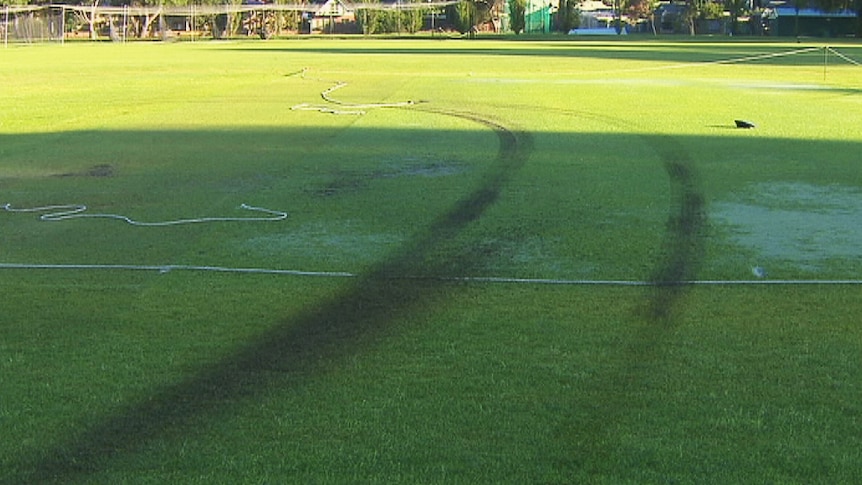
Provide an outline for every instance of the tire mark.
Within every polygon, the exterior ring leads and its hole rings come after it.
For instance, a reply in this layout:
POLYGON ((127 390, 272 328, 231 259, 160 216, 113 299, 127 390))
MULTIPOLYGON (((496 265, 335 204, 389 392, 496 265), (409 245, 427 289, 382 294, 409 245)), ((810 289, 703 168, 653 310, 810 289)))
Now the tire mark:
MULTIPOLYGON (((439 280, 405 280, 398 277, 416 267, 416 260, 430 263, 424 269, 433 273, 453 263, 426 258, 437 246, 455 236, 484 213, 498 198, 503 186, 526 162, 532 149, 531 137, 527 132, 509 130, 503 125, 476 115, 447 111, 423 110, 427 112, 470 120, 493 130, 499 140, 499 149, 492 167, 485 174, 481 184, 428 226, 425 232, 367 273, 356 278, 354 283, 340 294, 294 318, 285 320, 264 333, 254 342, 180 382, 158 389, 145 399, 131 403, 108 415, 73 436, 58 440, 55 445, 17 464, 0 480, 4 483, 66 483, 77 482, 111 465, 109 461, 142 451, 150 443, 175 437, 179 428, 187 438, 198 432, 193 424, 203 417, 226 411, 244 401, 283 385, 294 386, 336 366, 347 358, 375 345, 389 333, 396 332, 407 311, 420 311, 426 303, 441 297, 441 290, 449 284, 439 280)), ((477 263, 463 255, 456 263, 466 266, 477 263)))
MULTIPOLYGON (((613 477, 622 452, 617 443, 620 432, 633 415, 648 412, 650 403, 645 401, 644 392, 656 392, 651 374, 668 358, 667 345, 672 334, 674 310, 683 302, 688 281, 695 279, 705 254, 707 221, 705 202, 695 165, 685 147, 671 135, 635 135, 656 153, 668 177, 670 193, 664 238, 660 257, 655 261, 651 277, 652 286, 645 291, 645 303, 635 303, 626 338, 608 364, 592 383, 590 393, 575 398, 572 409, 588 409, 568 416, 563 422, 560 433, 572 436, 572 459, 580 473, 579 477, 613 477)), ((556 113, 625 128, 625 121, 615 118, 567 109, 548 109, 556 113)), ((526 111, 535 107, 523 106, 526 111)))
MULTIPOLYGON (((632 134, 638 137, 655 152, 668 176, 670 187, 669 207, 664 240, 662 244, 661 258, 657 260, 649 279, 654 289, 647 303, 647 315, 652 320, 667 320, 682 298, 688 282, 696 279, 705 254, 707 227, 706 204, 695 165, 686 149, 671 135, 645 134, 632 134)), ((560 108, 549 108, 548 111, 624 128, 631 126, 620 119, 598 114, 560 108)), ((523 110, 535 109, 535 106, 519 106, 523 110)))
POLYGON ((705 254, 707 221, 705 200, 699 185, 699 179, 692 163, 684 152, 665 150, 675 145, 666 143, 653 143, 659 152, 670 181, 671 195, 666 237, 664 244, 663 257, 658 263, 651 278, 656 285, 650 302, 649 315, 655 320, 666 320, 679 301, 688 281, 695 280, 705 254))

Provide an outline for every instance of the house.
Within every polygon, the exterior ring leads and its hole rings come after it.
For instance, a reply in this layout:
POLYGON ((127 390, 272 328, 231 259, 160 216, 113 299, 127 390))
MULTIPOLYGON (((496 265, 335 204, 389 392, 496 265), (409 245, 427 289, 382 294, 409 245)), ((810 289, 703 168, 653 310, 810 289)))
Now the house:
POLYGON ((304 32, 309 33, 317 32, 322 33, 342 33, 355 30, 355 8, 353 4, 344 0, 313 0, 303 9, 302 16, 303 20, 304 32))
POLYGON ((580 19, 579 30, 589 29, 594 30, 603 29, 610 30, 614 30, 614 34, 616 33, 615 28, 616 15, 612 6, 604 4, 603 2, 596 0, 585 0, 579 4, 580 19))
POLYGON ((782 36, 842 37, 855 36, 857 24, 857 13, 847 10, 828 12, 816 9, 806 8, 798 10, 791 6, 779 6, 766 9, 763 16, 769 35, 782 36))

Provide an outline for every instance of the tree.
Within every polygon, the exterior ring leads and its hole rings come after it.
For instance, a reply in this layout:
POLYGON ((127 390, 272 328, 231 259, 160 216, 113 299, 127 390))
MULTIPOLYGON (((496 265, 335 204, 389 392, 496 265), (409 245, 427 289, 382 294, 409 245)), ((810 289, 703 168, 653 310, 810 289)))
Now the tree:
MULTIPOLYGON (((402 9, 397 12, 397 32, 401 32, 403 30, 409 33, 416 33, 422 28, 423 14, 428 9, 414 6, 408 6, 411 8, 402 9)), ((413 5, 420 4, 417 0, 413 5)))
POLYGON ((510 28, 515 34, 519 34, 524 31, 525 27, 526 0, 511 0, 509 3, 510 28))
MULTIPOLYGON (((629 19, 634 19, 638 20, 643 19, 652 19, 654 4, 653 0, 627 0, 624 12, 629 19)), ((655 34, 655 28, 653 24, 653 31, 655 34)))
POLYGON ((732 34, 738 34, 738 18, 747 11, 748 0, 727 0, 726 5, 729 12, 731 21, 730 32, 732 34))
POLYGON ((363 33, 367 35, 378 33, 396 33, 405 32, 414 33, 419 31, 422 27, 423 15, 429 9, 422 7, 420 1, 409 3, 404 3, 405 7, 394 10, 384 10, 381 8, 364 8, 360 10, 357 15, 357 23, 363 33))
POLYGON ((447 6, 446 11, 447 15, 455 29, 462 33, 473 32, 477 26, 483 24, 491 19, 491 14, 494 4, 494 0, 463 0, 456 4, 447 6))
POLYGON ((492 20, 492 12, 495 6, 495 0, 470 0, 473 5, 471 28, 484 24, 492 20))
POLYGON ((160 3, 155 5, 150 1, 143 1, 138 4, 144 6, 157 6, 156 10, 151 14, 145 16, 143 25, 140 29, 138 33, 139 38, 149 37, 151 28, 154 22, 157 18, 161 18, 162 12, 162 4, 160 3))
POLYGON ((623 0, 612 0, 613 13, 614 21, 614 28, 617 34, 622 34, 622 6, 623 0))
POLYGON ((97 19, 97 10, 98 0, 93 0, 89 13, 86 15, 84 17, 89 27, 89 31, 90 39, 94 40, 98 38, 98 35, 95 26, 97 19))
POLYGON ((382 19, 381 18, 383 13, 380 9, 364 8, 357 12, 357 22, 359 25, 361 31, 366 35, 371 35, 380 31, 380 27, 382 23, 382 19))
POLYGON ((689 29, 690 35, 696 35, 696 27, 698 20, 708 20, 721 18, 723 11, 722 6, 716 2, 711 0, 689 0, 686 8, 681 20, 686 23, 689 29))
POLYGON ((560 0, 559 9, 557 12, 557 24, 560 31, 567 33, 579 26, 580 19, 578 3, 579 5, 579 0, 560 0))
POLYGON ((699 10, 699 18, 703 20, 709 20, 720 19, 723 14, 723 6, 719 3, 715 1, 707 0, 700 5, 699 10))
POLYGON ((472 1, 462 1, 456 4, 448 6, 447 11, 447 16, 451 19, 453 27, 461 33, 468 33, 475 25, 474 20, 476 16, 475 13, 476 10, 475 5, 472 1))

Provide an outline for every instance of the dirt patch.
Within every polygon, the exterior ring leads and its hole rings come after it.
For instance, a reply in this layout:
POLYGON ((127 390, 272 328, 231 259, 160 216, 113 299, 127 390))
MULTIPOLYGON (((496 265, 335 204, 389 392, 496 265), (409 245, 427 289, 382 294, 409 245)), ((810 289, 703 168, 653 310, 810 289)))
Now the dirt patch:
POLYGON ((388 167, 374 174, 375 178, 419 177, 426 177, 431 178, 455 175, 466 171, 465 167, 453 161, 445 161, 425 160, 413 158, 397 162, 390 163, 388 167))
POLYGON ((367 171, 345 171, 334 174, 332 180, 321 186, 311 187, 305 192, 318 197, 329 197, 347 193, 352 193, 364 189, 371 180, 407 177, 420 177, 433 178, 454 175, 465 172, 466 168, 456 162, 439 161, 412 158, 394 162, 383 162, 383 168, 367 171))
POLYGON ((56 175, 60 177, 111 177, 115 175, 115 170, 113 166, 109 164, 98 164, 80 172, 69 172, 56 175))
POLYGON ((345 193, 350 193, 358 191, 367 185, 367 181, 370 177, 366 175, 364 177, 359 175, 351 176, 340 176, 320 187, 312 187, 306 190, 308 194, 318 197, 329 197, 339 195, 345 193))

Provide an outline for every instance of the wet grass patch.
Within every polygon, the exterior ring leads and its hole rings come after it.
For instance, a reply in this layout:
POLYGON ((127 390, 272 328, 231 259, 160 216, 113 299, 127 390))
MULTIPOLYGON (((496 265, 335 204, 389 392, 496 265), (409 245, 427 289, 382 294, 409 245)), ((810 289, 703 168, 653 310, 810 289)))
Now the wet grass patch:
POLYGON ((750 186, 736 196, 734 201, 724 201, 713 204, 713 216, 716 222, 730 228, 732 241, 746 250, 753 252, 761 265, 769 262, 774 277, 802 272, 814 275, 842 275, 853 278, 862 267, 862 254, 859 249, 862 232, 858 223, 862 214, 862 192, 857 188, 837 185, 827 186, 787 182, 781 183, 761 183, 750 186))

